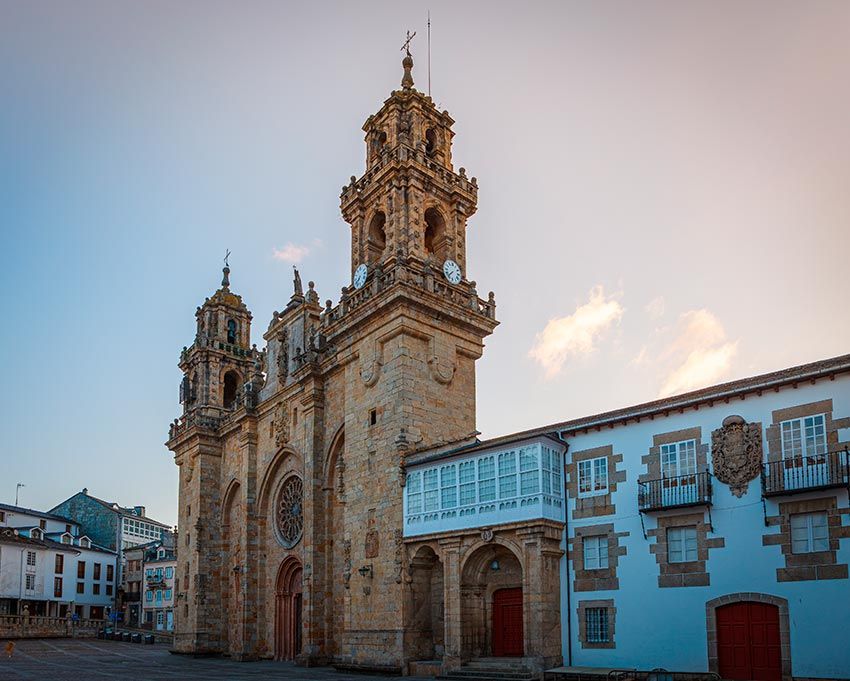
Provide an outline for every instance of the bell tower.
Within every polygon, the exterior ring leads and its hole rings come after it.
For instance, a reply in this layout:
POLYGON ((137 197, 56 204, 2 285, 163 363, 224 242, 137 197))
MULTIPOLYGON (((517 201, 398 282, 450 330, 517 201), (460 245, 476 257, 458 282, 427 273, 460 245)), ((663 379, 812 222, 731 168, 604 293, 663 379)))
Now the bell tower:
POLYGON ((417 625, 410 609, 403 522, 403 494, 408 456, 431 447, 476 441, 475 363, 483 354, 484 340, 497 326, 494 295, 481 299, 467 271, 466 224, 477 208, 477 181, 452 165, 453 119, 413 86, 411 54, 405 54, 401 85, 365 123, 366 170, 341 190, 341 213, 351 229, 351 285, 343 288, 338 306, 328 302, 321 316, 326 438, 344 425, 344 442, 337 456, 337 469, 344 472, 344 508, 333 542, 346 548, 329 561, 345 574, 344 588, 333 617, 328 648, 339 663, 361 667, 404 669, 416 655, 417 625), (344 404, 344 423, 334 411, 333 404, 344 404))
POLYGON ((213 411, 216 417, 221 416, 222 412, 234 409, 242 403, 245 384, 251 381, 254 352, 250 344, 252 315, 240 297, 231 291, 229 282, 230 268, 225 264, 221 287, 196 310, 196 333, 195 340, 191 347, 182 349, 179 366, 185 375, 181 383, 180 398, 185 414, 197 407, 213 411))
POLYGON ((352 176, 350 185, 343 189, 341 205, 344 218, 352 228, 352 273, 363 263, 369 268, 409 258, 441 270, 447 260, 455 262, 464 277, 466 273, 466 226, 477 207, 477 180, 467 178, 464 167, 455 172, 452 162, 453 120, 447 111, 438 111, 430 97, 416 90, 412 78, 413 59, 408 52, 403 61, 404 73, 401 90, 394 91, 377 113, 369 117, 363 127, 366 145, 366 173, 358 180, 352 176))

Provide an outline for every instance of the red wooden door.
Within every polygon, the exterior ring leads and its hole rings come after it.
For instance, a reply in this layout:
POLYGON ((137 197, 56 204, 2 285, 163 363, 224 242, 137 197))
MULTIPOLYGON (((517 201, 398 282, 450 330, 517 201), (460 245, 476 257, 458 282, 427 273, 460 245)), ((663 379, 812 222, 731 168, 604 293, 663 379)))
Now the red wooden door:
POLYGON ((719 673, 723 679, 769 681, 781 681, 781 651, 778 607, 770 604, 751 602, 739 602, 717 608, 716 613, 719 673))
POLYGON ((499 589, 493 593, 493 656, 522 656, 524 651, 523 644, 523 601, 521 588, 499 589))

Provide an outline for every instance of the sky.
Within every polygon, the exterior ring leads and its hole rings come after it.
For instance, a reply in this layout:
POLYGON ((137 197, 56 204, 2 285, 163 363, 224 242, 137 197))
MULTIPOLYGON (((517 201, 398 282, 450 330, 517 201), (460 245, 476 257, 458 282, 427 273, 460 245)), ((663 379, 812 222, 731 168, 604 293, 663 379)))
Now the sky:
POLYGON ((432 97, 456 119, 453 160, 479 180, 479 209, 468 225, 468 273, 480 292, 495 291, 500 323, 478 363, 478 428, 487 438, 845 353, 850 323, 846 302, 850 245, 850 2, 821 0, 524 2, 123 2, 0 1, 0 283, 5 291, 0 361, 5 381, 0 412, 0 501, 13 502, 18 481, 21 505, 48 509, 81 489, 125 505, 144 505, 158 521, 176 523, 177 469, 165 444, 169 422, 180 413, 178 354, 194 337, 194 310, 220 283, 223 254, 230 248, 231 284, 254 313, 254 343, 290 295, 293 262, 325 300, 350 283, 348 228, 339 214, 339 189, 364 168, 363 122, 401 82, 401 42, 411 29, 416 87, 427 90, 426 11, 432 16, 432 97))

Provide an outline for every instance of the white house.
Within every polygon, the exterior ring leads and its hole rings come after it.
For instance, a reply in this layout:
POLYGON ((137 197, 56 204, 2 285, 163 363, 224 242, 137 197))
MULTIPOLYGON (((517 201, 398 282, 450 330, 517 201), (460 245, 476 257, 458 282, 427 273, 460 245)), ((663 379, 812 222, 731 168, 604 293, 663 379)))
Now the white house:
POLYGON ((0 613, 21 614, 25 605, 31 615, 65 616, 69 610, 84 619, 103 619, 114 605, 116 594, 116 552, 95 545, 89 537, 79 534, 79 525, 61 516, 0 503, 0 528, 5 528, 0 546, 0 613))

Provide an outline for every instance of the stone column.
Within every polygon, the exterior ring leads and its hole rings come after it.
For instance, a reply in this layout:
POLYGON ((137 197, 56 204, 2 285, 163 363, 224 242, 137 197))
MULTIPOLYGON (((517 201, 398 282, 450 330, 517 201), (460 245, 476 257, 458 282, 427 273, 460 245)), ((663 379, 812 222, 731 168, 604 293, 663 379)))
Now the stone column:
POLYGON ((444 601, 445 651, 443 659, 444 671, 455 669, 461 667, 462 657, 461 589, 460 554, 461 538, 449 538, 438 541, 442 552, 442 558, 444 573, 444 601))

